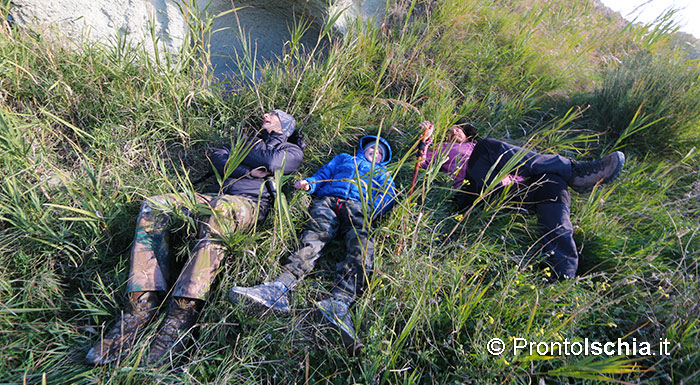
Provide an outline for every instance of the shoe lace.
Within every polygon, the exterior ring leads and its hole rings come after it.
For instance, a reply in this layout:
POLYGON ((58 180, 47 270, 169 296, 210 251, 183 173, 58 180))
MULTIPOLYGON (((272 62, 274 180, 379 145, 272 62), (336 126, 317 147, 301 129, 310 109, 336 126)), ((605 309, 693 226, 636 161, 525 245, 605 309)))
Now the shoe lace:
POLYGON ((153 342, 151 346, 151 354, 154 354, 160 357, 173 346, 177 338, 177 336, 174 329, 168 328, 164 325, 153 342))
POLYGON ((184 331, 192 325, 196 316, 196 305, 193 301, 190 305, 189 301, 178 302, 178 306, 170 309, 168 314, 158 334, 158 338, 155 339, 152 346, 159 351, 165 351, 170 349, 178 338, 178 331, 184 331))
POLYGON ((575 175, 585 176, 597 173, 602 169, 602 165, 601 160, 595 160, 597 161, 577 162, 573 163, 572 166, 575 175))
POLYGON ((119 323, 111 331, 110 335, 114 334, 119 335, 123 334, 124 330, 133 330, 142 324, 144 319, 150 319, 150 312, 155 310, 145 301, 139 301, 138 303, 133 305, 131 311, 123 312, 119 323))
POLYGON ((132 329, 138 326, 140 317, 139 316, 132 313, 125 313, 122 318, 122 324, 127 327, 127 328, 132 329))
POLYGON ((285 296, 288 291, 288 289, 284 284, 276 282, 273 282, 267 293, 272 300, 276 301, 280 300, 285 296))

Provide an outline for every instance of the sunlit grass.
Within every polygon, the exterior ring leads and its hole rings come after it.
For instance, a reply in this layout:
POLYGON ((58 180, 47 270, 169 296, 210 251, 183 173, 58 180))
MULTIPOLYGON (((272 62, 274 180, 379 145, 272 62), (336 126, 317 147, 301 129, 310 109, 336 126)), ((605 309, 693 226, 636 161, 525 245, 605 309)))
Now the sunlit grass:
MULTIPOLYGON (((149 56, 144 49, 116 39, 110 48, 86 44, 75 51, 53 44, 50 40, 0 23, 0 315, 0 378, 9 383, 270 383, 562 383, 621 381, 653 383, 691 383, 698 380, 698 274, 700 179, 698 172, 698 69, 672 48, 673 15, 650 26, 626 27, 596 11, 593 2, 473 1, 391 2, 384 25, 353 24, 342 36, 332 30, 337 14, 324 19, 316 47, 299 46, 308 21, 295 23, 281 63, 255 63, 252 49, 241 54, 242 69, 260 73, 263 79, 226 94, 210 86, 208 41, 213 23, 192 4, 183 1, 192 41, 178 57, 149 56), (152 371, 135 366, 156 326, 149 327, 134 351, 116 364, 94 369, 83 364, 83 356, 123 306, 130 245, 141 199, 174 192, 189 197, 208 186, 221 187, 222 174, 203 179, 210 167, 205 152, 258 125, 257 117, 271 108, 283 108, 296 117, 309 145, 301 171, 289 179, 309 175, 339 152, 354 152, 359 135, 382 133, 393 145, 395 163, 389 167, 401 193, 392 212, 374 224, 375 272, 365 293, 353 307, 355 323, 366 347, 362 355, 352 358, 309 318, 313 303, 326 295, 344 246, 331 243, 317 269, 293 291, 291 316, 251 314, 225 300, 229 286, 254 285, 277 277, 280 260, 296 247, 294 234, 308 218, 309 196, 291 189, 286 177, 275 176, 279 192, 274 210, 254 234, 228 234, 228 254, 201 319, 199 333, 180 369, 152 371), (453 212, 451 182, 434 166, 421 173, 414 196, 406 199, 420 120, 436 122, 436 140, 444 139, 446 127, 463 115, 473 119, 481 134, 585 160, 619 147, 629 155, 620 180, 584 195, 573 193, 572 219, 581 256, 580 279, 546 285, 548 271, 537 268, 543 257, 535 218, 487 189, 483 193, 484 204, 464 213, 453 212), (484 347, 491 338, 521 337, 539 341, 570 339, 673 341, 671 357, 550 357, 506 354, 501 358, 490 356, 484 347)), ((179 264, 186 260, 197 236, 193 220, 175 214, 171 253, 179 264)), ((246 150, 233 145, 239 155, 228 165, 234 167, 246 150)))

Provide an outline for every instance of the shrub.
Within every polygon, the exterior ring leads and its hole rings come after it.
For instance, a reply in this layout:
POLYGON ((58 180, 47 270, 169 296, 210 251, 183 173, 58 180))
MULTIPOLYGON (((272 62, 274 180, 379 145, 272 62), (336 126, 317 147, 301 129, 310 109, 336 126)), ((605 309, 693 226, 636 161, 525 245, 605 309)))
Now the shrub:
POLYGON ((624 141, 627 147, 636 147, 638 152, 664 152, 685 144, 689 141, 697 143, 699 137, 694 130, 700 120, 700 86, 698 82, 699 72, 697 66, 684 60, 654 55, 646 51, 639 51, 616 65, 608 67, 604 72, 603 81, 599 89, 595 91, 591 103, 591 115, 593 128, 600 131, 608 131, 618 145, 624 141))

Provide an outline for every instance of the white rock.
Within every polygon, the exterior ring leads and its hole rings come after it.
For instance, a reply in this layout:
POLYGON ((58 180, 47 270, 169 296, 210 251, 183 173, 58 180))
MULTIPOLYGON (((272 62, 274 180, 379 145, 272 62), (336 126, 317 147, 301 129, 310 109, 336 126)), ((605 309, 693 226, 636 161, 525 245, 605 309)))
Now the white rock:
MULTIPOLYGON (((289 46, 290 34, 296 19, 312 20, 312 25, 302 38, 301 43, 309 50, 314 47, 322 24, 327 15, 342 12, 336 24, 338 30, 345 31, 355 18, 379 20, 384 13, 387 0, 335 0, 329 8, 327 0, 246 0, 242 1, 222 0, 192 0, 202 13, 206 9, 207 15, 218 15, 235 7, 240 9, 215 19, 211 39, 211 61, 217 74, 238 73, 237 57, 242 58, 245 51, 243 41, 247 42, 257 61, 274 60, 283 54, 285 45, 289 46)), ((186 40, 187 30, 185 19, 175 0, 13 0, 11 12, 17 24, 44 32, 51 31, 48 35, 75 44, 84 38, 109 44, 114 42, 118 32, 134 43, 142 43, 149 53, 154 54, 152 32, 158 40, 158 52, 178 52, 186 40)))
POLYGON ((113 42, 118 33, 135 43, 143 42, 145 47, 150 53, 154 52, 151 28, 158 39, 159 51, 177 52, 184 42, 185 30, 184 18, 176 4, 168 0, 13 0, 11 12, 17 24, 44 32, 54 32, 46 35, 70 42, 77 42, 84 38, 105 43, 113 42))

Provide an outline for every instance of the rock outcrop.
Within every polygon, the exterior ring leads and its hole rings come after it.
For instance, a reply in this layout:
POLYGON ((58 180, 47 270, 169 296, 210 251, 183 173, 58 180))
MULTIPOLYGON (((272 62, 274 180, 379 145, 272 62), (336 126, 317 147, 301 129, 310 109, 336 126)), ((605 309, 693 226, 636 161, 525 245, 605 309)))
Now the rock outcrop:
POLYGON ((119 35, 133 43, 142 43, 149 52, 155 52, 153 45, 156 40, 159 52, 178 52, 187 39, 187 25, 182 9, 197 9, 210 16, 219 15, 214 22, 211 39, 211 61, 216 74, 223 76, 227 73, 239 71, 236 57, 242 58, 246 48, 255 55, 256 61, 273 60, 281 55, 290 38, 290 32, 300 20, 309 22, 310 26, 299 42, 309 49, 315 45, 323 21, 328 14, 342 13, 336 24, 337 30, 344 31, 356 17, 379 20, 384 14, 386 0, 337 0, 329 8, 325 0, 249 0, 241 1, 219 0, 53 0, 12 0, 11 14, 18 25, 44 31, 57 38, 75 42, 85 38, 109 44, 119 35))
POLYGON ((158 39, 159 46, 170 52, 177 52, 184 42, 185 30, 184 18, 177 4, 168 0, 96 0, 11 0, 11 14, 18 25, 41 31, 51 37, 70 42, 77 42, 84 38, 109 44, 119 35, 133 42, 143 43, 149 52, 154 52, 153 45, 154 37, 158 39))

